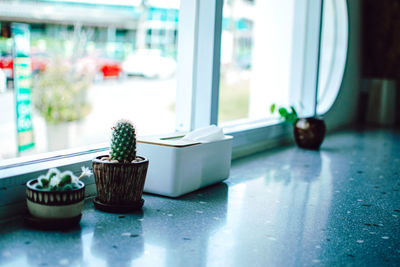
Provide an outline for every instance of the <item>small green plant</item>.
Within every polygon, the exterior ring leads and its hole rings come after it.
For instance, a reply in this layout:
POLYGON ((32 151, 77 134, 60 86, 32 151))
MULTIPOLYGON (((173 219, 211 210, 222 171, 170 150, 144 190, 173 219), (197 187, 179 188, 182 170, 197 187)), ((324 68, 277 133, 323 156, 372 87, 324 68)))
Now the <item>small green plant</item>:
MULTIPOLYGON (((298 119, 298 115, 294 107, 290 105, 290 109, 288 109, 284 107, 279 107, 278 110, 279 115, 287 122, 293 124, 295 124, 298 119)), ((277 106, 274 104, 272 104, 270 108, 271 113, 273 114, 276 110, 277 106)))
POLYGON ((82 172, 79 177, 75 176, 71 171, 67 171, 61 172, 55 168, 49 169, 46 175, 42 175, 38 177, 38 181, 35 186, 36 189, 47 191, 66 191, 80 188, 78 182, 82 177, 87 176, 91 176, 91 171, 86 167, 82 167, 82 172))
POLYGON ((110 151, 110 160, 116 160, 123 163, 131 162, 136 159, 136 137, 135 128, 132 123, 126 120, 119 120, 112 128, 112 133, 110 151))

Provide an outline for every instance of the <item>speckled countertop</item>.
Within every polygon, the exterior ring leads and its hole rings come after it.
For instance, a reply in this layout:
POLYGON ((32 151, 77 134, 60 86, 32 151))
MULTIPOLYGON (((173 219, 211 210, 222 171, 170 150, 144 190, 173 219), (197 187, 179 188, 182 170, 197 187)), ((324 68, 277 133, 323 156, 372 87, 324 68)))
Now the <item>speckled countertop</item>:
POLYGON ((142 214, 109 214, 94 210, 90 199, 86 202, 80 227, 66 232, 50 232, 28 229, 19 220, 0 225, 0 266, 212 266, 400 266, 400 130, 371 130, 366 131, 345 131, 328 136, 319 151, 302 150, 292 146, 271 150, 245 158, 233 161, 230 178, 224 182, 177 199, 170 199, 144 194, 145 203, 142 214))

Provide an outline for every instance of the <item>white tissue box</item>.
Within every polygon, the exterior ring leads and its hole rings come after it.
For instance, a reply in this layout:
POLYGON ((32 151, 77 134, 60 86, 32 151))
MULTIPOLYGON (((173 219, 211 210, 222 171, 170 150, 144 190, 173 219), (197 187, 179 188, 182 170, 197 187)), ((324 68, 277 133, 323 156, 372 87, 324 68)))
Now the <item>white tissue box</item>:
POLYGON ((149 159, 149 165, 145 184, 144 188, 144 192, 162 195, 170 197, 178 197, 182 195, 198 189, 224 180, 228 178, 231 164, 232 142, 233 136, 226 136, 221 140, 201 143, 196 141, 181 140, 182 136, 171 135, 169 136, 158 136, 138 138, 137 149, 139 154, 149 159))

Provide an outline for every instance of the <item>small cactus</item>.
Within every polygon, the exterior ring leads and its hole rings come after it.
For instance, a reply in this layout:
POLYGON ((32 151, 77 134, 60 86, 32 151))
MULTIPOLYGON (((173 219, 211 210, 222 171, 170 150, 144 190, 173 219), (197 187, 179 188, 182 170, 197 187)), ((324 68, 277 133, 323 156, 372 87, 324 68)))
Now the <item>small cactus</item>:
POLYGON ((134 126, 129 121, 125 120, 119 120, 112 128, 112 133, 110 149, 110 160, 118 160, 118 162, 131 162, 136 159, 136 135, 134 126))
POLYGON ((85 176, 89 176, 93 173, 86 167, 82 167, 82 172, 79 177, 75 176, 71 171, 65 171, 61 173, 58 169, 54 168, 49 170, 46 175, 42 175, 38 177, 38 181, 35 186, 35 188, 40 190, 47 191, 64 191, 76 189, 78 188, 78 180, 85 176))

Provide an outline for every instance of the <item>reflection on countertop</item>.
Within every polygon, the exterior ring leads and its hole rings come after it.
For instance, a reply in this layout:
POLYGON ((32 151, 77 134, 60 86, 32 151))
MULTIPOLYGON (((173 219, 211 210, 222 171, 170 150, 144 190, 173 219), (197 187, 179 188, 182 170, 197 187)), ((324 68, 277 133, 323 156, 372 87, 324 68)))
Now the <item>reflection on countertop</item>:
POLYGON ((233 161, 230 178, 224 182, 175 199, 161 197, 153 195, 144 195, 145 204, 142 212, 133 214, 109 214, 94 210, 90 199, 86 202, 80 227, 64 232, 39 231, 24 227, 21 221, 15 221, 0 226, 0 266, 215 266, 300 266, 321 265, 328 266, 345 265, 394 266, 400 262, 400 130, 370 130, 365 131, 344 131, 327 136, 320 151, 302 150, 294 146, 270 150, 233 161))

